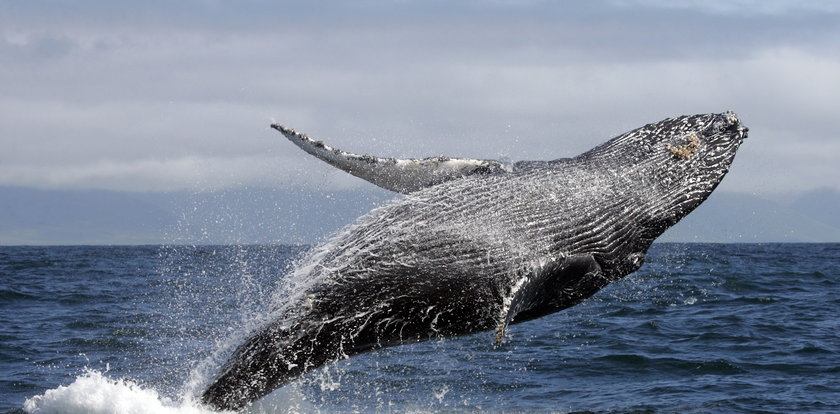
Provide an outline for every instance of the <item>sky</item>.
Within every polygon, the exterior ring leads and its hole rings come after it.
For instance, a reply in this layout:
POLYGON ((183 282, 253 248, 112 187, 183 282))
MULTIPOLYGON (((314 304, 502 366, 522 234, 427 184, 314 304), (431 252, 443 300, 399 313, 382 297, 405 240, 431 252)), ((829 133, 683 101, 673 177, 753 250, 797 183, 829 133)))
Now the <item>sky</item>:
POLYGON ((370 185, 308 157, 268 126, 277 121, 347 151, 402 157, 450 156, 513 160, 546 159, 574 156, 622 132, 672 116, 734 110, 751 130, 721 190, 771 196, 827 188, 840 191, 840 2, 832 1, 512 1, 311 1, 307 2, 202 0, 125 2, 101 1, 0 1, 0 185, 52 189, 102 189, 124 191, 166 191, 239 188, 248 186, 353 189, 370 185))

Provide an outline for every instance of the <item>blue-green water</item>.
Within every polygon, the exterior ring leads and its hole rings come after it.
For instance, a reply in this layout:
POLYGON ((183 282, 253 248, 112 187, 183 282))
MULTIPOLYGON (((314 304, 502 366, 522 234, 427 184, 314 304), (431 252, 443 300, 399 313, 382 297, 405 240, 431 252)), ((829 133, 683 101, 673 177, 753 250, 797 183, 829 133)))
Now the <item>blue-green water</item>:
MULTIPOLYGON (((582 304, 553 315, 511 327, 506 343, 494 347, 493 332, 392 348, 354 357, 307 375, 251 408, 251 412, 665 412, 708 413, 729 412, 840 412, 840 244, 656 244, 641 270, 605 289, 582 304)), ((287 246, 229 246, 185 247, 134 246, 130 247, 0 247, 0 412, 83 413, 150 412, 199 413, 189 400, 212 373, 214 354, 240 336, 249 319, 266 307, 300 249, 287 246)))

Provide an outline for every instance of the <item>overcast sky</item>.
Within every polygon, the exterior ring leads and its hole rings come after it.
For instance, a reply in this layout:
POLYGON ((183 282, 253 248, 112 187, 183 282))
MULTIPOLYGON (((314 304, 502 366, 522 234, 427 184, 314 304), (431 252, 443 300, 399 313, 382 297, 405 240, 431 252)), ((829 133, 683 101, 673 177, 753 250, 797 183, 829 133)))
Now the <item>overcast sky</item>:
POLYGON ((571 157, 627 130, 671 116, 735 110, 752 132, 721 188, 758 194, 777 194, 840 186, 840 1, 505 1, 317 1, 285 3, 276 1, 5 1, 0 3, 0 184, 44 188, 85 188, 146 191, 289 185, 340 188, 369 185, 311 159, 267 126, 277 121, 346 150, 388 156, 455 156, 520 160, 571 157))

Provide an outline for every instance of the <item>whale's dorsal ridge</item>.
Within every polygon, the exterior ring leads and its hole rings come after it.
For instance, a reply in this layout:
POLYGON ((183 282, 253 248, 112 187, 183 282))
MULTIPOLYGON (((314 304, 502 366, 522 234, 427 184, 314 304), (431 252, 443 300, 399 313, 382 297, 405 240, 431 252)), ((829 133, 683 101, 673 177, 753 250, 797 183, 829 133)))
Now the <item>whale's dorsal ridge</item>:
POLYGON ((418 159, 403 159, 380 157, 364 154, 349 153, 312 139, 306 135, 276 123, 270 126, 277 130, 301 149, 333 166, 388 190, 407 194, 415 191, 451 180, 473 175, 506 173, 513 170, 512 166, 493 160, 486 160, 440 156, 418 159))

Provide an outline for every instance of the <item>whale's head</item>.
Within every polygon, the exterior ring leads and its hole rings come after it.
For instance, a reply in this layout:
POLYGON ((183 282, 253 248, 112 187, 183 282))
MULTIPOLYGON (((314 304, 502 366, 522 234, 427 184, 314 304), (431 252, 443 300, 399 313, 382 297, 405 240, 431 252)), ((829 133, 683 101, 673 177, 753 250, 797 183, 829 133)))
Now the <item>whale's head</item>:
POLYGON ((672 226, 706 200, 728 172, 738 148, 747 135, 748 130, 733 112, 725 112, 720 114, 711 114, 686 116, 663 121, 654 125, 659 131, 650 137, 650 170, 652 174, 648 177, 652 188, 656 190, 651 192, 651 220, 648 224, 648 229, 654 238, 672 226))
POLYGON ((695 115, 671 118, 636 129, 613 139, 581 156, 605 166, 622 177, 625 187, 635 192, 646 209, 647 213, 643 222, 645 238, 651 241, 702 203, 718 185, 729 170, 737 150, 749 131, 732 111, 723 113, 695 115))

